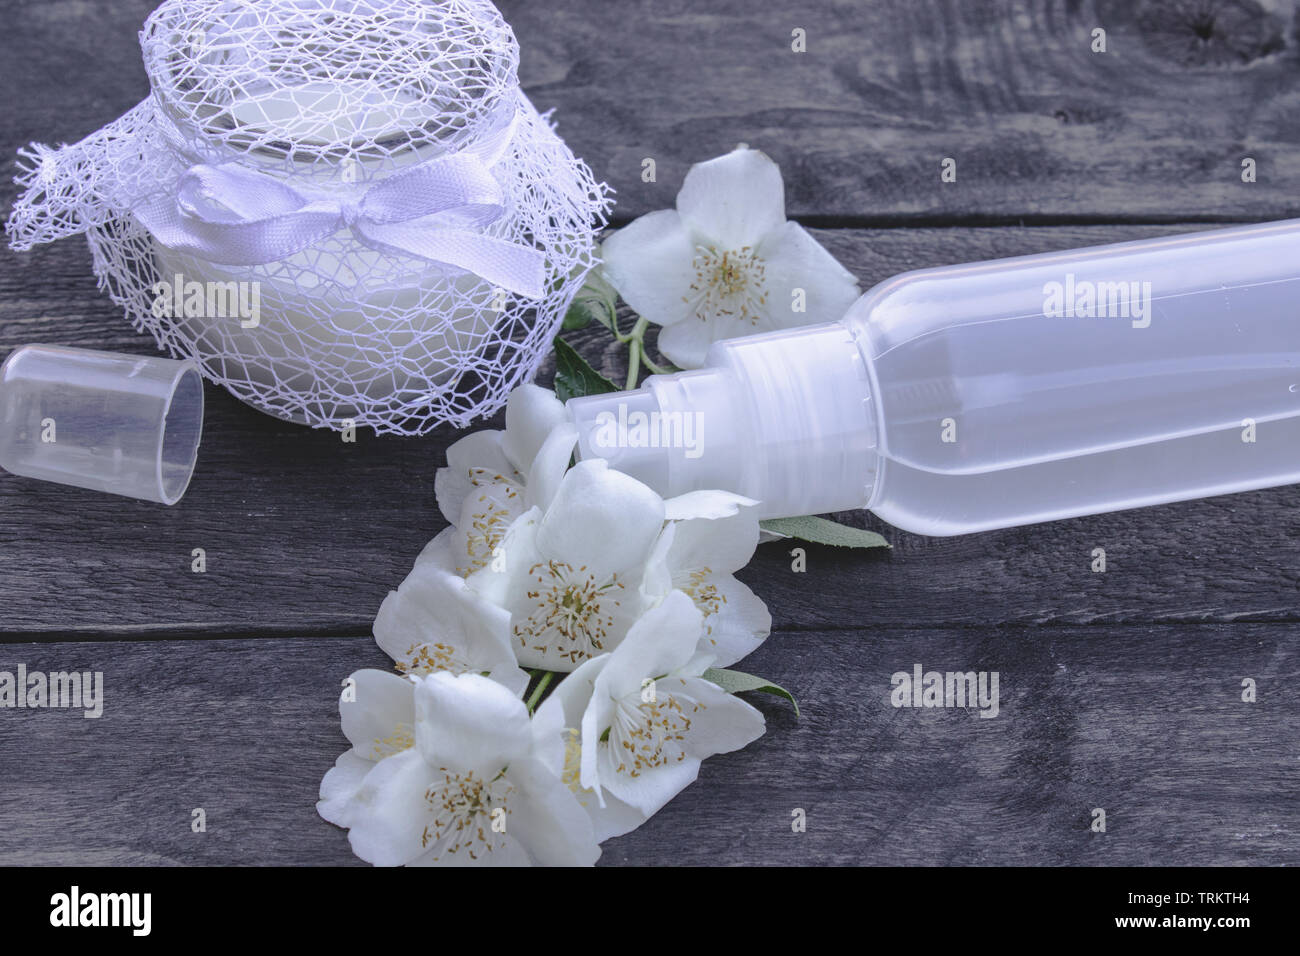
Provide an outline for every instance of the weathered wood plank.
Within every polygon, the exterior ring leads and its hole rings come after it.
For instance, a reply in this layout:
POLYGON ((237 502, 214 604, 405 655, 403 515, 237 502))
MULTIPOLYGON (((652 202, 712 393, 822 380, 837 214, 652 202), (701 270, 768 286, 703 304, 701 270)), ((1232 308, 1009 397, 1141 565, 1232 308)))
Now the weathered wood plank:
MULTIPOLYGON (((1300 813, 1294 796, 1298 713, 1293 700, 1300 659, 1290 626, 1191 624, 1165 627, 1025 629, 1011 628, 777 633, 745 666, 779 681, 800 697, 802 720, 781 700, 752 697, 768 718, 768 733, 748 749, 708 761, 699 780, 641 830, 606 845, 604 861, 646 864, 813 863, 932 864, 1300 864, 1300 813), (974 711, 896 709, 889 703, 890 675, 917 663, 928 669, 998 671, 999 716, 981 720, 974 711), (1246 676, 1258 681, 1258 703, 1242 703, 1240 683, 1246 676), (1106 810, 1107 833, 1091 833, 1092 810, 1106 810), (794 809, 807 812, 807 833, 790 831, 794 809)), ((335 715, 339 681, 355 668, 388 663, 367 638, 0 645, 0 670, 101 670, 106 703, 99 720, 68 711, 0 710, 0 863, 353 863, 343 832, 319 820, 313 808, 320 777, 346 745, 335 715), (207 833, 191 832, 191 810, 205 809, 207 833)))
MULTIPOLYGON (((356 444, 260 415, 211 387, 206 432, 195 479, 184 501, 170 509, 0 475, 0 630, 13 634, 105 636, 206 633, 365 633, 383 596, 406 574, 415 555, 443 523, 434 506, 432 481, 453 431, 413 440, 362 434, 356 444), (190 572, 194 548, 206 551, 206 574, 190 572)), ((770 605, 778 626, 822 628, 950 623, 1081 623, 1167 620, 1300 619, 1300 516, 1293 487, 952 539, 928 539, 896 531, 865 515, 844 516, 884 531, 896 545, 892 553, 849 553, 813 547, 807 575, 794 574, 782 545, 765 545, 744 576, 770 605), (1106 548, 1108 571, 1091 573, 1091 551, 1106 548)), ((71 242, 0 260, 0 355, 25 341, 43 341, 148 352, 151 340, 134 334, 95 289, 83 245, 71 242)), ((1159 234, 1165 227, 1055 227, 903 230, 831 230, 817 234, 867 285, 905 269, 1159 234)), ((578 338, 583 351, 615 374, 616 349, 605 332, 591 327, 578 338)))
MULTIPOLYGON (((520 37, 524 88, 541 109, 556 107, 561 132, 598 174, 618 189, 620 218, 670 205, 688 165, 746 142, 770 152, 786 170, 791 211, 799 216, 864 225, 899 222, 1206 220, 1280 218, 1300 214, 1300 70, 1293 2, 1194 2, 1167 0, 815 0, 777 5, 731 0, 608 3, 603 0, 503 1, 499 5, 520 37), (1241 160, 1248 155, 1258 162, 1258 183, 1241 183, 1241 160), (940 183, 940 162, 957 159, 957 182, 940 183), (1092 29, 1107 29, 1108 53, 1092 53, 1092 29), (807 53, 791 51, 794 29, 806 30, 807 53), (642 182, 644 159, 656 160, 656 182, 642 182)), ((9 0, 1 72, 8 95, 0 140, 6 154, 26 140, 73 141, 135 105, 148 91, 135 37, 154 0, 9 0)))
POLYGON ((769 152, 787 171, 790 206, 799 215, 835 216, 863 225, 884 221, 1085 217, 1128 219, 1282 218, 1300 211, 1300 132, 1294 120, 1300 93, 1293 3, 1270 3, 1271 15, 1252 0, 1225 2, 1043 0, 832 0, 775 5, 736 0, 624 4, 569 2, 543 5, 507 0, 501 4, 523 43, 523 77, 534 100, 557 109, 561 132, 618 191, 620 216, 669 205, 688 165, 745 142, 769 152), (1258 162, 1259 182, 1243 185, 1241 160, 1249 155, 1258 162), (946 156, 957 160, 957 182, 941 183, 940 164, 946 156), (1107 53, 1092 53, 1092 30, 1107 30, 1107 53), (657 163, 657 183, 642 182, 642 163, 648 156, 657 163), (792 52, 794 29, 806 30, 807 53, 792 52))

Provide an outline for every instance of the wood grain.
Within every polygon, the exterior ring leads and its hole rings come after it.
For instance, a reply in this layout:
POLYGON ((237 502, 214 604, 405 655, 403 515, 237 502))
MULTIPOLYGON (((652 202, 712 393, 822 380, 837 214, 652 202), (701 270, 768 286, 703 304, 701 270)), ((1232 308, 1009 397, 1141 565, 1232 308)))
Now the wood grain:
MULTIPOLYGON (((1063 628, 1047 633, 1021 628, 776 633, 747 665, 792 689, 801 702, 802 720, 776 698, 750 697, 768 718, 768 733, 745 750, 706 761, 701 778, 640 830, 605 845, 604 862, 648 864, 786 863, 1003 864, 1298 863, 1294 688, 1300 665, 1290 628, 1274 625, 1197 625, 1113 629, 1063 628), (999 671, 1000 714, 984 720, 975 711, 895 708, 889 703, 890 675, 919 663, 927 669, 999 671), (1257 680, 1258 702, 1241 702, 1241 678, 1257 680), (1107 832, 1091 833, 1092 810, 1106 810, 1107 832), (807 833, 791 832, 794 809, 807 813, 807 833)), ((356 668, 388 664, 368 638, 21 644, 0 647, 0 670, 102 670, 105 710, 99 720, 60 710, 0 710, 0 864, 354 863, 344 833, 315 816, 318 780, 347 745, 338 728, 336 701, 340 681, 356 668), (207 833, 191 832, 191 810, 205 810, 207 833)))
POLYGON ((1270 3, 1272 14, 1251 0, 1181 2, 1057 0, 843 0, 766 4, 746 0, 529 3, 507 0, 501 4, 522 42, 522 78, 531 97, 543 108, 555 106, 562 134, 618 191, 620 217, 670 205, 687 167, 744 141, 773 155, 787 175, 789 204, 796 214, 841 224, 872 225, 886 222, 1149 221, 1283 218, 1300 210, 1300 75, 1293 3, 1270 3), (1258 182, 1244 185, 1240 160, 1249 155, 1258 163, 1258 182), (940 182, 940 163, 946 156, 957 160, 957 182, 940 182), (1107 30, 1107 53, 1092 53, 1092 30, 1107 30), (792 53, 792 30, 806 30, 807 53, 792 53), (642 182, 642 162, 656 160, 657 182, 642 182))
MULTIPOLYGON (((541 110, 555 108, 560 132, 597 173, 617 189, 620 220, 671 204, 687 167, 745 142, 768 151, 784 167, 791 213, 827 224, 1252 220, 1300 215, 1300 50, 1292 0, 1196 0, 803 0, 775 5, 742 0, 550 0, 546 3, 503 0, 498 4, 519 38, 524 89, 541 110), (940 163, 946 156, 958 160, 957 182, 940 183, 940 163), (1241 160, 1249 155, 1258 163, 1258 182, 1241 182, 1241 160), (1107 53, 1091 52, 1093 29, 1107 30, 1107 53), (807 53, 790 49, 795 28, 807 33, 807 53), (644 159, 656 160, 656 182, 642 182, 644 159)), ((29 140, 74 141, 119 115, 149 93, 135 37, 154 0, 8 0, 0 85, 6 94, 4 153, 29 140)))

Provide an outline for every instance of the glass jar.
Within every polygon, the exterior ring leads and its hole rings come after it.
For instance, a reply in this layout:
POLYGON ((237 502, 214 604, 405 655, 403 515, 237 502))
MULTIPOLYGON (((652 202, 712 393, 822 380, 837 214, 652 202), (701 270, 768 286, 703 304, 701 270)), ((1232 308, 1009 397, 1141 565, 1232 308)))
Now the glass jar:
POLYGON ((87 232, 100 278, 137 327, 152 332, 162 348, 199 362, 205 375, 262 411, 316 427, 370 426, 379 432, 420 434, 444 421, 462 426, 499 408, 511 388, 531 377, 590 266, 607 194, 519 90, 515 36, 489 2, 468 0, 431 4, 414 0, 168 0, 149 18, 140 37, 153 95, 115 123, 70 148, 36 151, 9 230, 17 248, 80 230, 87 232), (367 213, 385 191, 383 215, 367 213))

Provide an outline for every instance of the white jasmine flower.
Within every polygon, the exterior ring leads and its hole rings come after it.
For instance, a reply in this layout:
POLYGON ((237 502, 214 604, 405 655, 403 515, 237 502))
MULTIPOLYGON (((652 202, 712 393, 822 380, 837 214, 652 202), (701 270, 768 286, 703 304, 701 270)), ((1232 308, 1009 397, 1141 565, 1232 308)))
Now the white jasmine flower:
POLYGON ((538 712, 551 725, 560 724, 571 738, 568 782, 578 794, 602 838, 633 828, 639 821, 654 814, 697 777, 702 760, 710 756, 739 749, 761 736, 766 725, 762 713, 700 676, 710 662, 696 653, 703 617, 688 596, 674 590, 658 606, 643 615, 616 650, 587 662, 567 677, 538 712), (574 745, 578 774, 573 781, 574 745))
POLYGON ((680 368, 700 368, 710 345, 720 339, 839 319, 860 293, 855 279, 797 223, 786 221, 783 180, 778 166, 763 153, 742 146, 724 156, 692 166, 677 197, 676 209, 651 212, 611 235, 603 244, 603 275, 638 314, 661 327, 658 349, 680 368), (798 290, 802 290, 804 311, 797 311, 798 290))
POLYGON ((645 592, 646 580, 663 581, 662 572, 647 576, 648 563, 654 556, 665 518, 664 500, 643 484, 598 459, 580 462, 565 474, 549 506, 533 508, 514 521, 499 545, 500 558, 467 579, 470 587, 511 614, 512 648, 523 666, 565 672, 619 645, 632 623, 661 596, 645 592))
MULTIPOLYGON (((412 679, 413 729, 412 744, 376 760, 357 781, 361 765, 350 762, 341 774, 337 765, 323 781, 320 811, 325 818, 349 828, 349 840, 358 857, 377 865, 591 865, 600 854, 591 821, 561 777, 565 750, 559 733, 538 733, 523 703, 497 682, 475 674, 455 676, 440 671, 412 679)), ((385 725, 370 713, 353 720, 349 736, 357 752, 365 744, 354 737, 385 725)), ((344 709, 345 732, 350 724, 344 709)))
POLYGON ((322 780, 317 808, 320 815, 329 822, 346 827, 351 817, 352 800, 368 772, 382 759, 414 746, 414 686, 409 679, 384 671, 368 669, 354 672, 346 683, 339 705, 342 728, 352 747, 338 758, 335 765, 322 780))
POLYGON ((510 644, 510 620, 508 612, 487 602, 466 586, 464 579, 446 570, 454 530, 449 528, 432 541, 398 589, 389 593, 378 611, 373 630, 377 643, 405 674, 420 675, 440 671, 483 674, 504 685, 519 697, 528 685, 528 675, 518 667, 510 644))
MULTIPOLYGON (((581 731, 575 727, 564 727, 565 715, 555 694, 559 693, 558 689, 538 711, 533 721, 537 725, 540 717, 546 725, 555 725, 550 732, 560 735, 565 747, 565 758, 561 778, 591 819, 596 841, 600 843, 632 831, 648 820, 650 815, 618 799, 608 792, 603 794, 603 803, 595 791, 584 787, 581 782, 581 731), (557 704, 548 706, 553 698, 557 704)), ((581 711, 580 706, 577 713, 580 719, 581 711)))
POLYGON ((548 503, 569 464, 577 436, 564 406, 551 391, 534 385, 523 385, 511 392, 506 408, 506 429, 474 431, 448 448, 447 465, 435 474, 435 496, 445 519, 459 532, 448 541, 455 571, 465 577, 489 563, 508 525, 530 507, 548 503))
POLYGON ((690 597, 704 617, 699 651, 713 657, 716 666, 729 667, 757 649, 771 632, 771 616, 764 602, 733 575, 748 564, 758 544, 760 531, 755 508, 757 501, 722 491, 697 491, 666 501, 666 516, 669 521, 658 543, 656 556, 648 563, 651 568, 667 574, 667 582, 651 583, 646 589, 656 594, 676 588, 690 597))

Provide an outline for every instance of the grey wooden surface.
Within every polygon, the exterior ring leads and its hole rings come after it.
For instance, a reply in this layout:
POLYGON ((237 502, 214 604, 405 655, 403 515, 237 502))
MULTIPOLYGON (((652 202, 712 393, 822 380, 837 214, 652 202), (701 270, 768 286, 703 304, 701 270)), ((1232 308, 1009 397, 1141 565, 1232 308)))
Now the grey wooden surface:
MULTIPOLYGON (((1299 626, 1300 489, 1287 488, 952 539, 928 539, 896 531, 865 515, 841 516, 886 533, 895 549, 870 555, 809 547, 807 573, 794 573, 783 545, 766 545, 742 575, 771 606, 775 634, 746 664, 798 694, 805 717, 762 699, 769 733, 745 751, 707 761, 700 780, 640 831, 605 845, 606 863, 1300 863, 1299 626), (998 670, 1003 694, 999 717, 892 708, 888 676, 919 661, 927 668, 998 670), (1107 833, 1088 830, 1095 807, 1107 809, 1107 833), (1107 549, 1107 573, 1090 571, 1094 547, 1107 549), (807 811, 808 832, 791 833, 793 809, 807 811), (1240 700, 1245 677, 1258 682, 1258 702, 1240 700)), ((540 108, 556 107, 560 132, 618 191, 620 221, 671 203, 686 167, 743 141, 767 150, 785 169, 790 207, 867 286, 901 270, 1300 214, 1300 53, 1292 2, 1136 2, 630 2, 501 2, 521 41, 524 86, 540 108), (940 160, 957 158, 958 182, 939 183, 940 160), (1093 27, 1107 29, 1108 54, 1088 51, 1093 27), (1242 157, 1258 160, 1259 182, 1240 182, 1242 157), (808 53, 789 51, 793 28, 808 31, 808 53), (640 182, 643 158, 657 159, 658 183, 640 182)), ((0 669, 104 671, 105 716, 0 709, 0 863, 351 863, 345 835, 314 816, 316 785, 345 744, 335 716, 338 682, 356 667, 386 664, 367 634, 376 608, 441 524, 431 482, 454 432, 408 440, 361 435, 356 444, 263 417, 210 387, 207 430, 193 486, 170 510, 0 476, 0 669), (208 573, 190 573, 191 549, 206 549, 208 573), (191 833, 191 810, 206 810, 208 833, 191 833)), ((119 114, 147 93, 135 37, 149 0, 8 0, 0 43, 0 153, 33 139, 70 142, 119 114)), ((0 251, 0 354, 32 340, 151 352, 96 289, 84 243, 71 240, 21 255, 0 251)), ((593 329, 575 340, 590 359, 616 373, 616 351, 593 329)))

